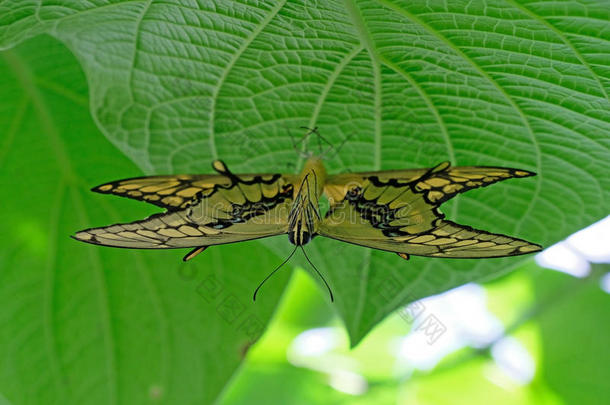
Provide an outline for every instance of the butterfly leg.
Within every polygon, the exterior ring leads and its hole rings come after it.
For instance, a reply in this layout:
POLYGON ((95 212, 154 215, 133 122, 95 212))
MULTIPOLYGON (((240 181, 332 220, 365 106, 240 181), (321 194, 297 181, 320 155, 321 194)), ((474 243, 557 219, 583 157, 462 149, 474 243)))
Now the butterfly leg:
POLYGON ((183 257, 183 261, 188 261, 192 259, 201 253, 209 247, 207 246, 203 246, 195 248, 188 253, 183 257))
POLYGON ((397 255, 403 259, 408 260, 410 259, 410 256, 408 254, 404 253, 397 252, 397 255))

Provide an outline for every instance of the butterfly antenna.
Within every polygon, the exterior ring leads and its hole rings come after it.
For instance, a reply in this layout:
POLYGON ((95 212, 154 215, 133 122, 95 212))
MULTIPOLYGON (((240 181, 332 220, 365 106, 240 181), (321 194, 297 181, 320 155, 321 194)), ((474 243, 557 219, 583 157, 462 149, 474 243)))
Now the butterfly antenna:
POLYGON ((288 257, 263 280, 258 286, 255 290, 253 296, 253 301, 257 300, 256 299, 257 294, 259 290, 268 279, 272 277, 275 272, 277 271, 289 261, 296 251, 297 247, 296 245, 295 247, 288 257))
POLYGON ((302 127, 302 128, 306 129, 310 129, 307 135, 308 136, 312 134, 316 134, 317 141, 318 143, 319 155, 322 156, 329 150, 323 152, 322 145, 322 141, 327 145, 328 145, 330 150, 334 148, 331 142, 323 136, 321 134, 318 129, 318 127, 315 127, 312 129, 306 127, 302 127))
POLYGON ((332 145, 324 152, 323 156, 325 156, 329 151, 333 151, 334 153, 327 158, 332 159, 337 156, 340 151, 345 144, 353 135, 353 133, 348 136, 344 138, 340 145, 337 147, 332 146, 332 145))
POLYGON ((288 133, 290 137, 292 145, 296 152, 297 149, 297 145, 302 141, 295 141, 294 137, 290 129, 288 129, 288 133))
POLYGON ((306 126, 302 126, 299 128, 308 130, 309 131, 305 134, 304 138, 306 138, 313 133, 317 133, 318 127, 310 128, 306 126))
POLYGON ((314 131, 314 132, 317 136, 317 137, 331 148, 334 148, 333 144, 325 137, 321 135, 320 131, 319 133, 317 126, 314 131))
MULTIPOLYGON (((311 129, 307 127, 301 127, 299 128, 305 129, 309 130, 308 131, 301 139, 295 142, 294 137, 289 129, 288 131, 293 147, 293 148, 297 154, 299 156, 303 158, 307 158, 310 156, 302 149, 306 149, 306 141, 308 137, 312 132, 312 129, 311 129), (298 148, 299 145, 301 145, 301 149, 298 148)), ((316 129, 318 128, 314 128, 314 130, 316 129)))
POLYGON ((303 247, 304 246, 301 246, 301 250, 302 250, 305 257, 309 264, 311 265, 318 275, 322 280, 327 288, 330 295, 331 302, 334 302, 334 297, 331 289, 329 285, 323 276, 318 270, 309 258, 306 253, 303 247))
POLYGON ((337 155, 343 147, 348 140, 352 138, 354 134, 353 133, 344 138, 340 145, 336 148, 335 155, 333 155, 333 157, 337 155))

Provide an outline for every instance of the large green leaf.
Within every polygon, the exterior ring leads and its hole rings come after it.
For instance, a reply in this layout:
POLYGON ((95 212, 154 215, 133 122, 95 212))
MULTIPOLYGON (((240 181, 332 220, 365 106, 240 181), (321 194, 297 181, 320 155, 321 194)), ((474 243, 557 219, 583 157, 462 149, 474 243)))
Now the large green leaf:
MULTIPOLYGON (((210 159, 221 156, 235 170, 281 170, 302 164, 292 147, 289 133, 297 134, 301 125, 316 126, 336 145, 349 138, 337 157, 327 162, 330 171, 419 167, 449 159, 455 164, 504 165, 537 171, 538 177, 512 181, 469 193, 445 208, 452 220, 549 244, 607 214, 610 189, 610 106, 609 9, 605 0, 587 2, 469 1, 269 1, 187 0, 179 1, 81 2, 1 1, 0 46, 9 47, 23 39, 45 31, 67 44, 81 63, 89 82, 92 114, 104 134, 146 172, 207 172, 210 159)), ((464 261, 417 259, 405 263, 395 255, 344 246, 333 241, 317 240, 309 248, 315 262, 328 277, 337 298, 336 307, 355 344, 388 313, 408 301, 445 290, 468 281, 490 279, 508 271, 523 259, 464 261)), ((279 254, 287 254, 285 243, 264 242, 279 254)))
POLYGON ((69 238, 70 234, 85 227, 146 216, 157 210, 132 202, 93 194, 87 189, 102 180, 137 174, 139 170, 100 135, 88 113, 87 86, 78 64, 66 48, 51 38, 39 38, 0 55, 0 126, 3 130, 0 156, 2 215, 0 230, 0 404, 4 396, 15 404, 130 404, 159 403, 184 404, 212 402, 239 365, 248 348, 258 338, 273 312, 288 274, 282 275, 267 288, 255 306, 251 305, 252 289, 276 263, 275 256, 253 243, 216 249, 192 262, 182 264, 180 251, 141 252, 88 246, 69 238))

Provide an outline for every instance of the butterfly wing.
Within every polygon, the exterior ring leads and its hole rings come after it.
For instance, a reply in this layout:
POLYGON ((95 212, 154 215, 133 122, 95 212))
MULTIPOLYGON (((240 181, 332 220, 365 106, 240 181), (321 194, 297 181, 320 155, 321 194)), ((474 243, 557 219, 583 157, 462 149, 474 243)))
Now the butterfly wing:
MULTIPOLYGON (((215 161, 212 166, 219 174, 173 175, 147 176, 120 180, 103 184, 90 189, 95 192, 105 194, 112 194, 147 202, 172 211, 186 208, 196 201, 199 194, 206 194, 216 187, 226 187, 232 184, 230 173, 223 162, 215 161)), ((250 181, 257 177, 266 182, 273 178, 277 178, 280 174, 245 174, 238 177, 245 181, 250 181)))
POLYGON ((512 177, 527 177, 534 173, 514 169, 491 167, 463 167, 451 168, 448 163, 443 163, 429 170, 360 173, 330 177, 325 192, 329 197, 331 206, 319 230, 320 235, 368 247, 395 252, 400 254, 442 257, 476 258, 510 256, 528 253, 540 250, 540 246, 516 238, 475 229, 444 220, 444 216, 437 208, 445 201, 459 193, 512 177))
POLYGON ((398 170, 340 174, 328 177, 325 193, 335 201, 340 201, 350 185, 356 185, 370 178, 376 179, 379 183, 401 185, 411 184, 415 187, 416 191, 423 192, 429 201, 438 205, 461 193, 477 188, 487 186, 497 182, 511 178, 527 177, 537 175, 530 171, 501 167, 473 166, 451 167, 449 162, 444 162, 431 169, 420 169, 398 170))
POLYGON ((230 180, 226 176, 218 175, 168 175, 164 176, 152 176, 133 178, 111 182, 92 188, 92 191, 105 194, 113 194, 137 200, 148 202, 171 211, 187 208, 192 201, 196 199, 197 194, 211 189, 216 185, 226 185, 230 184, 230 180))
POLYGON ((294 177, 277 174, 237 176, 230 172, 221 161, 213 163, 220 176, 209 176, 204 179, 194 180, 195 176, 156 176, 152 178, 133 179, 107 184, 114 185, 101 191, 149 201, 168 209, 168 212, 154 215, 144 220, 84 230, 76 233, 75 238, 90 243, 108 246, 132 248, 178 248, 208 246, 254 239, 281 234, 287 232, 287 219, 293 197, 294 177), (200 189, 189 198, 185 191, 195 187, 200 189), (164 196, 158 200, 151 201, 145 198, 146 195, 164 196), (174 197, 183 199, 179 204, 166 199, 174 197), (137 189, 142 195, 128 193, 137 189))

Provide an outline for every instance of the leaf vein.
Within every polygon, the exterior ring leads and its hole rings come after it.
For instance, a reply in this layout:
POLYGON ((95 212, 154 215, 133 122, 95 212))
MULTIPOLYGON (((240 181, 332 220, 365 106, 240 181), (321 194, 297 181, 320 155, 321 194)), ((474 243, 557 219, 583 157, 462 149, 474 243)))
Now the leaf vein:
POLYGON ((213 90, 211 98, 211 104, 209 124, 209 147, 213 159, 217 159, 218 155, 215 140, 215 120, 218 96, 219 96, 220 90, 232 69, 237 61, 249 46, 275 17, 286 2, 286 0, 282 0, 276 5, 244 42, 233 56, 227 65, 213 90))

